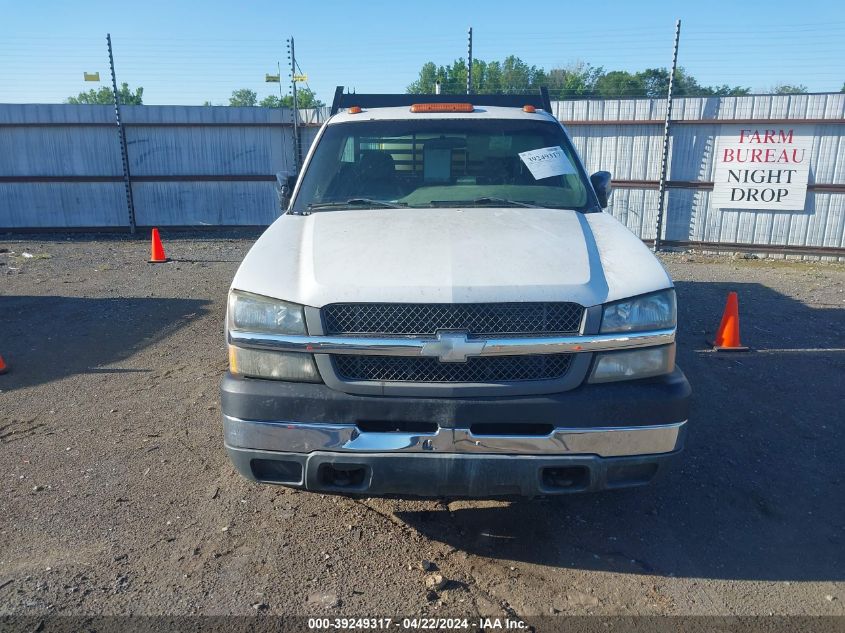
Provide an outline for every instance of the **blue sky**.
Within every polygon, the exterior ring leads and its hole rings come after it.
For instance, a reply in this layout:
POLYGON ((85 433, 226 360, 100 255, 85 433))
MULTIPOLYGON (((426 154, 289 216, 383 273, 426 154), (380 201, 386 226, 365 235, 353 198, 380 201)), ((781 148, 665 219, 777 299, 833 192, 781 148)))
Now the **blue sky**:
POLYGON ((845 81, 845 12, 840 2, 770 0, 765 2, 711 0, 706 2, 553 2, 497 1, 463 3, 432 0, 377 2, 324 0, 320 2, 206 1, 16 1, 0 0, 0 102, 57 102, 97 84, 82 82, 82 71, 99 71, 105 86, 109 78, 104 33, 112 32, 118 80, 145 87, 145 104, 226 103, 233 88, 250 87, 262 96, 278 92, 278 85, 264 83, 264 73, 275 73, 277 60, 285 65, 285 38, 294 35, 298 62, 321 98, 329 102, 336 84, 354 87, 360 92, 403 92, 426 60, 444 64, 465 55, 467 26, 474 27, 474 57, 491 61, 514 53, 528 63, 549 68, 582 60, 609 69, 637 70, 670 64, 674 20, 683 19, 679 63, 704 84, 744 85, 762 93, 777 83, 802 83, 812 91, 839 91, 845 81))

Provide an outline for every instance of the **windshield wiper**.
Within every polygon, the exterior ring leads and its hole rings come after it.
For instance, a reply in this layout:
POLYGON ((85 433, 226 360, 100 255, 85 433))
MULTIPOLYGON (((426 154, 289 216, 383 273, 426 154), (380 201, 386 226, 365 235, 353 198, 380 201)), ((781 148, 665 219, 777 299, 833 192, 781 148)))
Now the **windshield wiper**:
POLYGON ((407 206, 407 204, 398 204, 385 201, 366 198, 353 198, 345 201, 339 201, 319 203, 312 203, 307 206, 307 211, 330 208, 334 208, 352 206, 370 206, 384 208, 402 208, 407 206))
POLYGON ((519 201, 495 197, 484 196, 471 200, 432 200, 430 203, 431 206, 459 206, 496 204, 506 206, 510 206, 530 208, 543 208, 538 205, 528 202, 519 201))
POLYGON ((485 196, 485 197, 476 198, 472 203, 479 204, 487 204, 491 203, 504 204, 521 207, 530 208, 540 208, 538 205, 528 202, 519 201, 496 197, 485 196))

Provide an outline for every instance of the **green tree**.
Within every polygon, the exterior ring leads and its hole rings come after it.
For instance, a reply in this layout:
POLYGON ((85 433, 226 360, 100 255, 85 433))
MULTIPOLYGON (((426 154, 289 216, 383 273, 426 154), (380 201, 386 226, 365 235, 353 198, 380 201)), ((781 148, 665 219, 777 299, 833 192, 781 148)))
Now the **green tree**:
MULTIPOLYGON (((277 108, 286 107, 283 99, 277 96, 273 95, 268 95, 261 100, 258 104, 260 107, 271 108, 277 108)), ((292 96, 291 99, 292 102, 292 96)))
MULTIPOLYGON (((701 86, 695 78, 688 74, 684 68, 676 68, 673 94, 677 96, 737 96, 749 94, 751 90, 746 87, 722 85, 716 86, 701 86)), ((665 97, 668 90, 669 71, 665 68, 649 68, 636 74, 643 84, 645 96, 656 98, 665 97)))
MULTIPOLYGON (((535 89, 544 82, 545 76, 543 69, 528 65, 516 56, 509 56, 502 62, 494 61, 489 63, 479 59, 473 59, 473 75, 472 90, 480 93, 499 92, 517 92, 535 89)), ((468 67, 465 59, 461 58, 446 66, 437 66, 432 62, 427 62, 422 66, 417 80, 407 87, 407 93, 434 93, 437 80, 441 81, 441 92, 445 94, 460 94, 466 92, 466 87, 468 67)))
MULTIPOLYGON (((670 72, 665 68, 650 68, 634 73, 618 70, 607 72, 602 68, 580 61, 565 67, 555 67, 548 71, 542 68, 528 64, 516 56, 508 56, 503 62, 473 59, 473 90, 478 93, 503 92, 507 93, 535 91, 542 86, 547 87, 554 98, 593 97, 613 98, 626 97, 666 97, 670 72)), ((416 80, 406 88, 409 93, 434 93, 436 81, 440 80, 442 93, 460 94, 465 92, 467 67, 463 58, 445 66, 439 66, 430 61, 423 65, 416 80)), ((750 89, 746 87, 725 85, 703 86, 682 68, 678 68, 675 73, 673 91, 677 96, 728 96, 750 94, 750 89)))
POLYGON ((251 89, 245 88, 233 90, 231 97, 229 99, 229 106, 238 107, 249 107, 257 105, 257 93, 251 89))
MULTIPOLYGON (((297 106, 300 108, 311 108, 322 107, 326 104, 317 98, 316 94, 310 89, 306 87, 297 89, 297 106)), ((273 95, 269 95, 260 101, 258 105, 270 108, 293 107, 293 99, 292 95, 287 95, 283 97, 273 95)))
MULTIPOLYGON (((297 103, 300 108, 313 108, 324 107, 325 103, 319 99, 314 91, 307 87, 297 89, 297 103)), ((291 101, 292 103, 292 96, 291 101)))
POLYGON ((668 69, 664 68, 648 68, 643 71, 637 73, 636 75, 642 85, 644 91, 643 96, 654 97, 665 97, 668 91, 669 73, 668 69))
MULTIPOLYGON (((673 90, 673 94, 677 96, 710 96, 714 93, 712 88, 700 85, 698 81, 692 76, 682 67, 678 67, 675 72, 673 90)), ((657 96, 665 96, 663 95, 654 95, 657 96)))
MULTIPOLYGON (((108 105, 114 102, 112 90, 105 85, 97 90, 91 89, 86 92, 82 92, 76 97, 68 97, 65 102, 69 104, 97 104, 108 105)), ((143 87, 136 88, 134 92, 129 88, 128 84, 124 81, 121 85, 118 91, 118 100, 121 105, 142 105, 143 87)))
POLYGON ((751 91, 750 87, 730 86, 725 84, 704 88, 709 91, 710 91, 709 96, 740 96, 749 95, 751 91))
POLYGON ((777 84, 770 90, 774 94, 782 95, 797 94, 806 94, 808 91, 806 86, 802 84, 777 84))
POLYGON ((472 74, 472 92, 479 93, 485 91, 490 92, 494 91, 489 86, 490 79, 488 63, 482 60, 473 59, 472 74))
POLYGON ((554 98, 568 98, 593 95, 596 83, 605 71, 600 67, 593 67, 583 61, 579 61, 566 67, 560 68, 553 68, 546 73, 546 84, 554 98))
POLYGON ((600 76, 596 82, 594 91, 597 96, 604 98, 620 98, 645 96, 645 86, 638 76, 625 71, 613 71, 600 76))
POLYGON ((500 92, 502 84, 502 64, 496 60, 485 64, 484 80, 484 84, 476 86, 477 92, 492 93, 500 92))
POLYGON ((843 85, 840 91, 840 93, 845 93, 845 83, 843 83, 843 85))
POLYGON ((435 81, 439 78, 437 66, 432 62, 425 62, 419 73, 419 78, 407 87, 407 92, 413 94, 435 93, 435 81))
POLYGON ((545 73, 543 69, 535 66, 529 66, 519 58, 514 56, 508 56, 504 61, 502 65, 502 74, 500 90, 507 92, 518 92, 528 90, 537 89, 545 83, 545 73))

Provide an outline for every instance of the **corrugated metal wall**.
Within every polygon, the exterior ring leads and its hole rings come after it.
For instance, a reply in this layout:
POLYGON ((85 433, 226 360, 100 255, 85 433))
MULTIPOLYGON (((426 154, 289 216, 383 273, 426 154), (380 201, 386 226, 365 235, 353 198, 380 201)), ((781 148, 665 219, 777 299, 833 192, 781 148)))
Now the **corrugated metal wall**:
POLYGON ((132 106, 121 109, 127 125, 126 135, 137 223, 142 226, 177 225, 268 225, 277 215, 278 206, 273 186, 273 173, 293 168, 293 138, 289 126, 291 113, 286 110, 255 108, 168 106, 164 107, 132 106))
MULTIPOLYGON (((680 98, 674 103, 664 235, 667 241, 845 248, 845 94, 680 98), (763 127, 772 120, 807 121, 815 138, 806 208, 802 211, 731 210, 710 207, 714 143, 722 122, 751 120, 763 127)), ((126 106, 122 108, 138 225, 267 225, 278 215, 273 174, 291 168, 294 149, 289 109, 175 106, 126 106)), ((118 227, 129 225, 119 141, 112 106, 39 105, 0 105, 0 192, 0 227, 118 227)), ((605 168, 614 175, 615 187, 609 211, 643 239, 654 239, 665 99, 563 101, 554 103, 555 113, 567 126, 590 172, 605 168)), ((304 156, 326 114, 325 110, 302 111, 302 152, 304 156)))
POLYGON ((127 225, 128 219, 119 141, 114 125, 114 109, 106 106, 10 105, 0 105, 0 227, 61 227, 92 226, 115 227, 127 225))
MULTIPOLYGON (((683 98, 674 100, 670 139, 669 173, 663 239, 668 241, 842 248, 845 244, 845 93, 805 95, 770 95, 739 97, 683 98), (769 121, 790 120, 797 124, 807 121, 814 140, 806 205, 803 211, 736 210, 711 207, 710 202, 714 169, 713 150, 722 122, 750 120, 763 128, 769 121), (817 185, 839 185, 832 188, 817 185)), ((644 240, 655 238, 661 146, 666 100, 648 99, 624 100, 590 100, 555 102, 554 107, 557 116, 567 127, 590 172, 605 169, 613 174, 615 187, 609 211, 644 240)))
MULTIPOLYGON (((275 187, 275 172, 293 169, 294 147, 290 110, 251 107, 123 106, 121 112, 125 126, 136 221, 139 226, 234 225, 267 225, 279 215, 275 187)), ((119 137, 112 106, 64 105, 0 105, 0 146, 9 150, 0 153, 0 227, 17 228, 78 227, 121 227, 129 224, 119 137)), ((315 112, 302 111, 307 124, 302 128, 303 152, 310 145, 320 117, 315 112)))

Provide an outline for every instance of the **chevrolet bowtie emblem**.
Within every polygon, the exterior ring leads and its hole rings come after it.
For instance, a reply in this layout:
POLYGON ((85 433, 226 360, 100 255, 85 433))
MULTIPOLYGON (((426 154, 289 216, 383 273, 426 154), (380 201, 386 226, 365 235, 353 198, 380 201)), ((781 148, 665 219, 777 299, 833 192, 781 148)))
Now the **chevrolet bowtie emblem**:
POLYGON ((441 362, 466 362, 468 357, 480 355, 485 346, 485 342, 478 340, 469 340, 465 332, 444 331, 436 333, 436 340, 429 341, 424 344, 421 351, 421 356, 436 357, 441 362))

